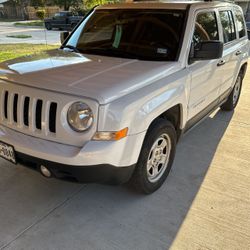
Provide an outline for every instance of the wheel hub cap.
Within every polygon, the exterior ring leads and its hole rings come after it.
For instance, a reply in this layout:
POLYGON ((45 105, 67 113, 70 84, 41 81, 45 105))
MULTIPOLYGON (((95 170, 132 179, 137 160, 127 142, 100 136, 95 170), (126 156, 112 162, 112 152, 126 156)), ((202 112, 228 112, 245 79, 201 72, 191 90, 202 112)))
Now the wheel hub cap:
POLYGON ((234 88, 233 97, 233 104, 235 105, 237 102, 239 98, 241 86, 241 79, 239 78, 238 77, 234 88))
POLYGON ((162 134, 155 142, 151 148, 148 159, 147 164, 147 176, 149 181, 153 183, 158 181, 161 178, 165 171, 167 167, 169 160, 170 153, 171 149, 171 142, 170 137, 166 134, 162 134))

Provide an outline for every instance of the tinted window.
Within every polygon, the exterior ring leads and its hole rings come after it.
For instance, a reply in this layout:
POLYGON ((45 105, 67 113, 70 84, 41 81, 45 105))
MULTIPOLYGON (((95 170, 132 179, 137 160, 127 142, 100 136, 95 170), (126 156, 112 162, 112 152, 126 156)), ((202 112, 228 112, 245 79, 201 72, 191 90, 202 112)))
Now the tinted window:
POLYGON ((175 10, 125 10, 127 9, 117 10, 97 10, 84 22, 79 27, 69 40, 67 45, 75 46, 80 51, 84 53, 111 56, 133 58, 144 60, 161 60, 172 61, 176 60, 179 49, 181 46, 181 37, 183 30, 185 11, 175 10))
POLYGON ((197 45, 199 42, 213 40, 219 40, 217 23, 215 13, 213 12, 205 12, 207 13, 202 13, 198 15, 195 24, 195 29, 193 39, 194 45, 197 45))
POLYGON ((219 12, 222 26, 223 30, 224 43, 230 42, 231 41, 235 39, 236 39, 236 34, 235 27, 231 11, 221 11, 219 12))
POLYGON ((241 11, 237 9, 235 10, 236 24, 236 25, 238 29, 239 34, 239 38, 244 37, 246 34, 245 26, 244 21, 244 19, 241 11))

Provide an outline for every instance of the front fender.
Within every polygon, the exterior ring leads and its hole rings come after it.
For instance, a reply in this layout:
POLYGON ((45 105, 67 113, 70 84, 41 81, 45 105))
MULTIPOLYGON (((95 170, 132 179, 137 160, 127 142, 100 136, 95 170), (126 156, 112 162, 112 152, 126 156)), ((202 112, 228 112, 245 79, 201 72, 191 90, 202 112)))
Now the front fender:
POLYGON ((100 131, 117 131, 126 127, 129 127, 129 135, 137 134, 146 131, 154 119, 158 117, 163 113, 175 105, 180 104, 182 108, 181 112, 182 116, 181 115, 180 129, 184 127, 187 117, 188 84, 189 78, 189 74, 188 70, 184 69, 166 77, 161 79, 113 102, 106 105, 100 106, 98 129, 100 131))

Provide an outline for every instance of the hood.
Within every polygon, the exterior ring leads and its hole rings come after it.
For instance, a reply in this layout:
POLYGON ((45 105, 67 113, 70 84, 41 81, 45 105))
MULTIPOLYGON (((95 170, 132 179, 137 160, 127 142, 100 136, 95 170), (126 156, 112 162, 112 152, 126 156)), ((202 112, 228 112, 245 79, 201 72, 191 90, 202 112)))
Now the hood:
POLYGON ((105 104, 149 84, 163 76, 169 75, 180 69, 180 64, 177 62, 162 62, 142 61, 131 59, 82 54, 60 50, 52 50, 29 56, 23 57, 5 62, 0 64, 0 79, 22 85, 74 95, 93 99, 97 100, 100 104, 105 104))

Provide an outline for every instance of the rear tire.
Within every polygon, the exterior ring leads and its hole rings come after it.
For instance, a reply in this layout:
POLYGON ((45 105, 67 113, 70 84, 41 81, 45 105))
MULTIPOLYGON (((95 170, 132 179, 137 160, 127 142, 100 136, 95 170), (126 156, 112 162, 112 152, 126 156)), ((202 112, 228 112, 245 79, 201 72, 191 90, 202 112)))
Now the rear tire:
POLYGON ((137 165, 134 173, 131 179, 130 183, 136 190, 145 194, 150 194, 154 192, 162 186, 168 175, 171 169, 175 154, 176 145, 177 137, 175 129, 173 125, 168 121, 164 119, 158 119, 153 123, 148 131, 143 144, 137 165))
POLYGON ((47 30, 52 30, 52 25, 49 23, 45 23, 45 26, 47 30))
POLYGON ((240 96, 241 92, 242 84, 243 79, 241 75, 239 74, 237 77, 235 85, 227 100, 220 108, 224 111, 230 111, 234 110, 238 103, 240 96))

